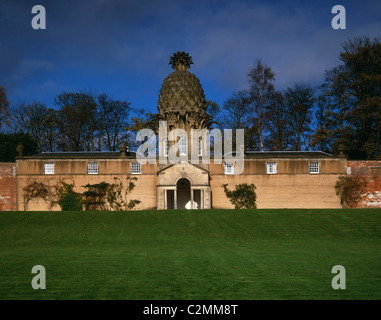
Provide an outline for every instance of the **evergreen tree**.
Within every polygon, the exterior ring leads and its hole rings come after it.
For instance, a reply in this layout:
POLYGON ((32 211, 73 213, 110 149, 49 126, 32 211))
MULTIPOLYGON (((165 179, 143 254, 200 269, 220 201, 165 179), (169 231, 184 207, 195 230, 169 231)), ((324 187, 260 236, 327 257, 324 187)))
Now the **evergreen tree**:
POLYGON ((327 116, 329 117, 328 136, 328 145, 330 145, 333 152, 337 153, 338 146, 342 143, 345 147, 345 153, 351 158, 373 159, 381 156, 381 44, 378 39, 371 40, 366 37, 362 37, 349 40, 343 44, 343 50, 340 54, 340 60, 344 63, 326 72, 326 78, 323 87, 323 94, 327 102, 327 116))

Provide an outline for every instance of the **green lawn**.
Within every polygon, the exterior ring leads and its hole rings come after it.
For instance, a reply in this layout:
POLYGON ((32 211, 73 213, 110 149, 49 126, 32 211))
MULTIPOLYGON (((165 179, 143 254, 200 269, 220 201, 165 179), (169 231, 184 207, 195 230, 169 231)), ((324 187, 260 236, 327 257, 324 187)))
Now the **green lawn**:
POLYGON ((381 299, 381 209, 354 209, 348 210, 234 210, 107 212, 0 212, 0 299, 212 299, 381 299), (331 268, 336 265, 343 265, 346 271, 346 290, 334 290, 331 285, 332 277, 331 268), (46 270, 46 290, 34 290, 30 284, 34 276, 31 272, 33 265, 43 265, 46 270))

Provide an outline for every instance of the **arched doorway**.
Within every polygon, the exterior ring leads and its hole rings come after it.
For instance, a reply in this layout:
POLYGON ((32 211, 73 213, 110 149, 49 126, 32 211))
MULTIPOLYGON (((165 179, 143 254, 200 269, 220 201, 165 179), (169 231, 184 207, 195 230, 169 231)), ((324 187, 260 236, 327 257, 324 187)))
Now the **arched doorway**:
POLYGON ((186 209, 186 204, 190 201, 191 197, 191 185, 189 180, 185 178, 180 178, 182 179, 179 179, 176 186, 177 196, 177 209, 186 209))

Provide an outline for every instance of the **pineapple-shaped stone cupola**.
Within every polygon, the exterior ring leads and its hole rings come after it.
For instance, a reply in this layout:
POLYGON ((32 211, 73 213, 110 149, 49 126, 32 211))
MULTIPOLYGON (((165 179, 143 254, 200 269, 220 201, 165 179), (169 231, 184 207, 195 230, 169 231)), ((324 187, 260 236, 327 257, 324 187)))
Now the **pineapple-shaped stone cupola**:
MULTIPOLYGON (((186 126, 192 125, 188 122, 195 118, 205 115, 206 105, 204 92, 198 78, 188 70, 193 63, 192 58, 189 54, 181 51, 173 54, 170 59, 169 64, 173 67, 174 71, 164 80, 159 96, 158 107, 159 114, 161 119, 170 121, 174 127, 186 129, 186 126)), ((191 124, 196 128, 198 124, 191 124)))
MULTIPOLYGON (((193 62, 191 56, 187 53, 181 51, 173 54, 170 58, 169 64, 173 67, 174 71, 166 77, 162 85, 159 96, 158 105, 158 113, 157 120, 164 120, 167 124, 167 133, 174 129, 181 129, 185 130, 188 136, 191 137, 191 129, 207 129, 211 121, 210 117, 206 114, 206 102, 204 92, 198 78, 192 73, 188 71, 193 62)), ((190 155, 191 143, 186 143, 187 154, 190 155)), ((160 148, 167 142, 161 141, 159 142, 160 148)), ((170 147, 174 142, 168 142, 170 147)))

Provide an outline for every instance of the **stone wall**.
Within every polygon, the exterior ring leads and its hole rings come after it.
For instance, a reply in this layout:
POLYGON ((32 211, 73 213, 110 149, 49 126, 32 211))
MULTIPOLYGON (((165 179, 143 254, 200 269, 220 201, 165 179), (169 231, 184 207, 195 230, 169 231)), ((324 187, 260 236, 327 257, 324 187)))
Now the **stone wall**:
MULTIPOLYGON (((210 174, 210 195, 213 208, 233 208, 224 191, 222 185, 226 183, 231 190, 239 183, 252 183, 256 184, 257 202, 258 208, 340 208, 340 201, 335 192, 335 185, 339 177, 346 174, 359 174, 367 180, 367 191, 358 207, 381 207, 381 161, 347 161, 343 159, 316 159, 320 164, 320 174, 309 174, 309 159, 292 159, 288 158, 266 159, 249 158, 245 160, 245 168, 243 173, 239 175, 225 175, 223 166, 211 163, 208 167, 210 174), (266 174, 266 161, 273 161, 278 163, 278 174, 266 174)), ((142 175, 130 175, 130 166, 134 159, 125 158, 103 159, 53 159, 55 166, 55 175, 46 175, 43 171, 43 164, 52 160, 31 158, 17 161, 18 195, 18 201, 16 205, 16 192, 15 163, 0 163, 0 210, 24 210, 23 189, 31 179, 39 180, 48 185, 55 185, 60 179, 70 182, 75 181, 76 190, 80 192, 84 191, 83 185, 98 183, 103 181, 113 183, 115 176, 125 182, 127 177, 138 177, 135 188, 129 198, 142 201, 135 209, 139 210, 161 208, 156 201, 161 197, 157 197, 158 187, 170 185, 175 187, 176 181, 171 173, 173 169, 179 177, 183 177, 180 171, 182 167, 177 168, 170 168, 158 174, 158 165, 151 164, 142 165, 142 175), (99 174, 95 175, 86 174, 87 162, 96 160, 99 165, 99 174)), ((195 170, 186 169, 184 173, 194 186, 202 187, 208 185, 207 178, 207 171, 191 167, 195 170)), ((28 210, 48 210, 47 204, 41 199, 35 199, 29 203, 28 210)), ((61 210, 57 205, 53 210, 61 210)))
POLYGON ((16 163, 0 163, 0 211, 9 211, 16 210, 16 163))
POLYGON ((362 199, 358 205, 358 207, 369 208, 381 208, 381 161, 362 161, 348 161, 347 166, 347 175, 358 175, 364 178, 367 184, 366 187, 366 192, 363 196, 362 199))
POLYGON ((311 159, 278 158, 258 159, 253 158, 251 159, 245 159, 244 168, 244 172, 239 175, 225 175, 223 171, 223 165, 210 164, 210 170, 212 177, 211 182, 212 200, 213 208, 234 208, 225 194, 222 185, 226 183, 231 191, 239 184, 246 183, 255 185, 257 198, 256 202, 259 209, 274 208, 341 208, 340 200, 335 191, 335 185, 338 180, 340 175, 345 175, 346 165, 346 159, 317 159, 312 161, 318 161, 320 166, 320 172, 317 174, 309 174, 309 164, 311 159), (277 174, 266 174, 266 162, 276 162, 278 167, 277 174))
POLYGON ((75 186, 74 191, 83 193, 86 189, 82 186, 89 184, 97 184, 102 182, 106 182, 111 184, 116 182, 115 178, 119 179, 126 188, 128 176, 129 177, 138 179, 134 181, 135 187, 128 195, 128 200, 132 199, 142 201, 133 209, 137 210, 152 209, 156 209, 156 204, 157 166, 148 164, 142 165, 142 174, 130 174, 130 160, 108 159, 92 159, 89 161, 97 161, 99 168, 99 174, 86 174, 88 160, 84 159, 54 159, 55 166, 55 175, 48 175, 43 173, 43 166, 45 162, 52 162, 38 159, 31 159, 27 160, 17 160, 17 176, 18 182, 17 189, 18 195, 17 206, 17 210, 40 211, 50 210, 57 211, 62 210, 57 204, 51 208, 42 198, 35 198, 27 203, 27 208, 25 208, 24 197, 24 188, 33 181, 41 182, 48 186, 53 187, 57 185, 60 180, 70 183, 74 183, 75 186))

